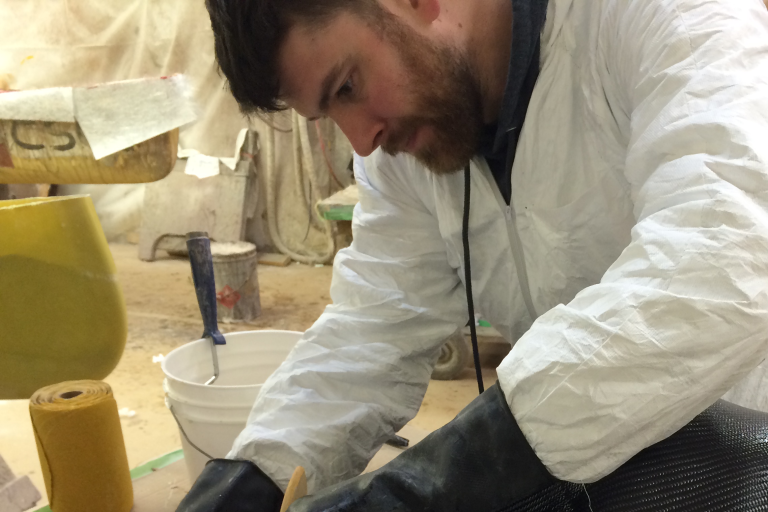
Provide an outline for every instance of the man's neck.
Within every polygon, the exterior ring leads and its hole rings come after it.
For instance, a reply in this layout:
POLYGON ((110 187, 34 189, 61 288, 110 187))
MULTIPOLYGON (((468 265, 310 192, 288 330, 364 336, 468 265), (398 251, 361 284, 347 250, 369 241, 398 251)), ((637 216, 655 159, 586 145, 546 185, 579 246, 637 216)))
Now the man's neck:
POLYGON ((483 122, 487 124, 494 123, 497 119, 504 95, 510 58, 512 35, 512 0, 479 0, 472 2, 461 2, 472 7, 466 14, 468 23, 467 52, 478 78, 483 102, 483 122))

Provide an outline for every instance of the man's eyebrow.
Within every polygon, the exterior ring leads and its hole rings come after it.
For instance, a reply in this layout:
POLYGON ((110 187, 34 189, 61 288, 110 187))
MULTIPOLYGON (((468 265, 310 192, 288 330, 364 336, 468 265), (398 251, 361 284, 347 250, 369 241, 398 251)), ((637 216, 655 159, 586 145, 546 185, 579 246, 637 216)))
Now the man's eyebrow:
POLYGON ((350 59, 349 57, 334 66, 328 73, 321 84, 321 96, 318 108, 320 116, 309 118, 309 120, 315 120, 326 113, 329 107, 330 99, 332 93, 332 89, 337 81, 339 76, 347 65, 350 59))

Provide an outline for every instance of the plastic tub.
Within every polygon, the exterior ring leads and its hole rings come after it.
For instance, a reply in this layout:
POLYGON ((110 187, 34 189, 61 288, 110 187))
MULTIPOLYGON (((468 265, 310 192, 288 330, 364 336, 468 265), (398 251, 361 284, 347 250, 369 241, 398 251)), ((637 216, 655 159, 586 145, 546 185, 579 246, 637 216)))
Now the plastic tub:
POLYGON ((174 350, 165 357, 161 367, 166 377, 163 384, 166 404, 174 415, 183 430, 180 434, 185 459, 191 482, 195 481, 208 459, 201 451, 215 458, 224 457, 229 451, 236 437, 244 427, 253 404, 264 382, 285 359, 302 335, 301 332, 265 330, 225 334, 227 345, 217 346, 220 374, 215 383, 209 386, 202 385, 213 375, 210 341, 206 339, 196 340, 174 350))

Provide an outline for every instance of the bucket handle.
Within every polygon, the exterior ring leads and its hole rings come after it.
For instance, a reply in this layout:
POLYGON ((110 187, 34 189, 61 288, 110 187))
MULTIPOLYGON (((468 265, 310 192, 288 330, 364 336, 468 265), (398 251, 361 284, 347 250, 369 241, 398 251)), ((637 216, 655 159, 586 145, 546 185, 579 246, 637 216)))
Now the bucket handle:
POLYGON ((178 426, 181 433, 190 446, 191 446, 199 452, 210 460, 215 459, 213 457, 193 443, 184 430, 175 413, 172 406, 168 403, 168 407, 172 415, 178 426))

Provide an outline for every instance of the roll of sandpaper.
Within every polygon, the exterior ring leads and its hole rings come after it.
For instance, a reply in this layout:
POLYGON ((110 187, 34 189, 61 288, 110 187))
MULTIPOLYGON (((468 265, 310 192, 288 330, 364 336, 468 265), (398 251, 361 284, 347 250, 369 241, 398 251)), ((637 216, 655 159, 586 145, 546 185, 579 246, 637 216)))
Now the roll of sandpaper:
POLYGON ((101 381, 82 380, 65 382, 45 387, 34 393, 30 400, 30 411, 50 507, 53 512, 128 512, 133 504, 133 492, 126 452, 116 403, 109 385, 101 381))

